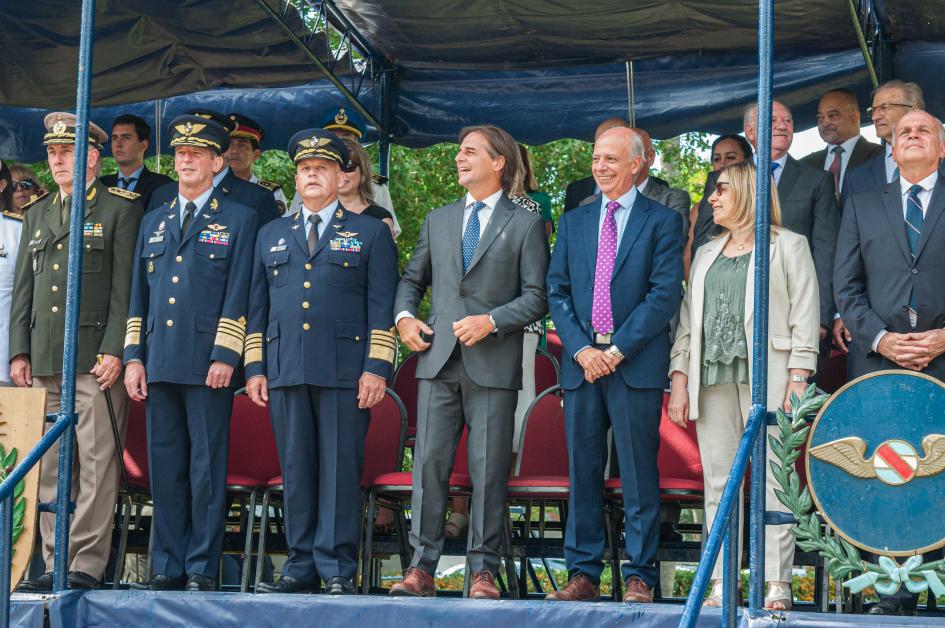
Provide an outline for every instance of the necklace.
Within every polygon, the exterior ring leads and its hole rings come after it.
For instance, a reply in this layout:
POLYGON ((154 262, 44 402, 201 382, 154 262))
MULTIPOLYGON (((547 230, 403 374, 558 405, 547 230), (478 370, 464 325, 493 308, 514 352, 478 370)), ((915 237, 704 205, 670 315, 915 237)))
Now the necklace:
POLYGON ((732 236, 733 242, 734 240, 737 245, 737 247, 739 251, 743 251, 748 240, 748 238, 745 239, 741 241, 738 240, 733 233, 732 236))

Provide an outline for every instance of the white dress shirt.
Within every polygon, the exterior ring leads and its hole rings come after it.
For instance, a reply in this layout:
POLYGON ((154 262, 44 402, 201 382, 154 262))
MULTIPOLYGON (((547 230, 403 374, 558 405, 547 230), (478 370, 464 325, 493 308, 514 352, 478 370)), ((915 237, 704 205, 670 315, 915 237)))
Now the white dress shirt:
MULTIPOLYGON (((786 153, 777 159, 772 159, 771 164, 778 164, 778 168, 774 169, 773 174, 775 185, 776 187, 778 185, 788 157, 788 153, 786 153)), ((757 167, 757 152, 753 156, 754 163, 757 167)))
POLYGON ((884 164, 885 168, 886 180, 889 184, 893 181, 896 169, 898 167, 892 155, 892 145, 887 143, 885 146, 885 157, 884 164))

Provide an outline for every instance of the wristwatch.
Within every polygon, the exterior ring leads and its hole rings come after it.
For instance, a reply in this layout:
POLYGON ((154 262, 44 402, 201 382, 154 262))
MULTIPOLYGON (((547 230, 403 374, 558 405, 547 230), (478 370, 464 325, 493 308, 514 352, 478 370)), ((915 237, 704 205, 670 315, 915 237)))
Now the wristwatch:
POLYGON ((489 313, 489 320, 492 325, 493 328, 491 332, 493 334, 497 333, 498 330, 497 325, 495 321, 493 316, 489 313))
POLYGON ((605 351, 615 357, 619 360, 623 360, 625 356, 619 349, 616 345, 612 345, 605 351))
POLYGON ((808 379, 804 376, 793 374, 790 377, 790 381, 793 383, 807 383, 808 379))

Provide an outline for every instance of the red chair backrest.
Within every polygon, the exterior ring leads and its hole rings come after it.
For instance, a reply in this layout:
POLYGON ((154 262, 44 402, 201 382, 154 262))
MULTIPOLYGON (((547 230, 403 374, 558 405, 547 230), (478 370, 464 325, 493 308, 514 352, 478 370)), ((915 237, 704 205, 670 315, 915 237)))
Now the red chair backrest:
POLYGON ((556 386, 542 393, 531 405, 525 418, 521 436, 519 455, 516 465, 515 476, 569 476, 569 470, 562 399, 560 389, 556 386))
POLYGON ((560 364, 562 360, 562 343, 558 334, 555 330, 548 329, 546 333, 546 342, 547 350, 558 362, 560 364))
POLYGON ((686 430, 669 421, 667 410, 669 398, 668 393, 664 393, 660 429, 660 443, 658 457, 658 467, 660 476, 666 478, 691 480, 703 482, 703 473, 699 451, 695 423, 689 420, 686 430))
POLYGON ((271 420, 268 408, 259 407, 244 394, 235 394, 231 417, 227 473, 250 477, 257 481, 260 486, 266 485, 270 479, 281 473, 271 420))
POLYGON ((406 429, 406 412, 400 399, 392 390, 388 389, 385 398, 371 409, 371 418, 365 442, 364 461, 361 477, 361 486, 365 488, 373 486, 375 478, 383 474, 401 471, 403 459, 403 447, 406 429))
POLYGON ((145 403, 130 400, 126 432, 123 447, 123 458, 129 482, 132 488, 150 489, 147 437, 146 408, 145 403))
POLYGON ((557 364, 551 354, 543 352, 540 350, 536 353, 535 360, 535 392, 538 394, 554 386, 558 385, 558 373, 557 364))
POLYGON ((406 410, 407 416, 407 437, 412 438, 416 435, 418 392, 418 382, 416 378, 416 370, 418 358, 417 353, 410 353, 398 367, 390 387, 398 396, 406 410))
POLYGON ((456 452, 452 473, 462 475, 469 475, 468 464, 468 428, 464 427, 456 452))

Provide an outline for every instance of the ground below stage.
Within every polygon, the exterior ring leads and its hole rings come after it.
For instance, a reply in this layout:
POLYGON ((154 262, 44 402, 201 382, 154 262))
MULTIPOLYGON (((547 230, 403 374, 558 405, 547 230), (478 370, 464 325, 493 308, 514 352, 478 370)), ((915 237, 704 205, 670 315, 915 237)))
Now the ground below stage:
MULTIPOLYGON (((593 604, 503 600, 492 603, 458 599, 409 599, 374 596, 331 597, 322 595, 301 596, 224 593, 137 592, 109 591, 69 592, 59 596, 31 596, 14 594, 11 606, 11 627, 34 628, 117 627, 121 626, 154 627, 198 626, 202 628, 251 626, 255 628, 299 628, 306 626, 354 628, 436 626, 451 628, 491 628, 541 626, 670 628, 677 626, 683 607, 679 605, 626 605, 609 602, 593 604)), ((830 628, 873 626, 889 628, 945 625, 945 618, 884 618, 881 623, 870 617, 796 612, 774 617, 742 618, 741 627, 777 626, 781 627, 830 628)), ((717 627, 721 622, 720 610, 712 609, 703 612, 698 626, 717 627)))

